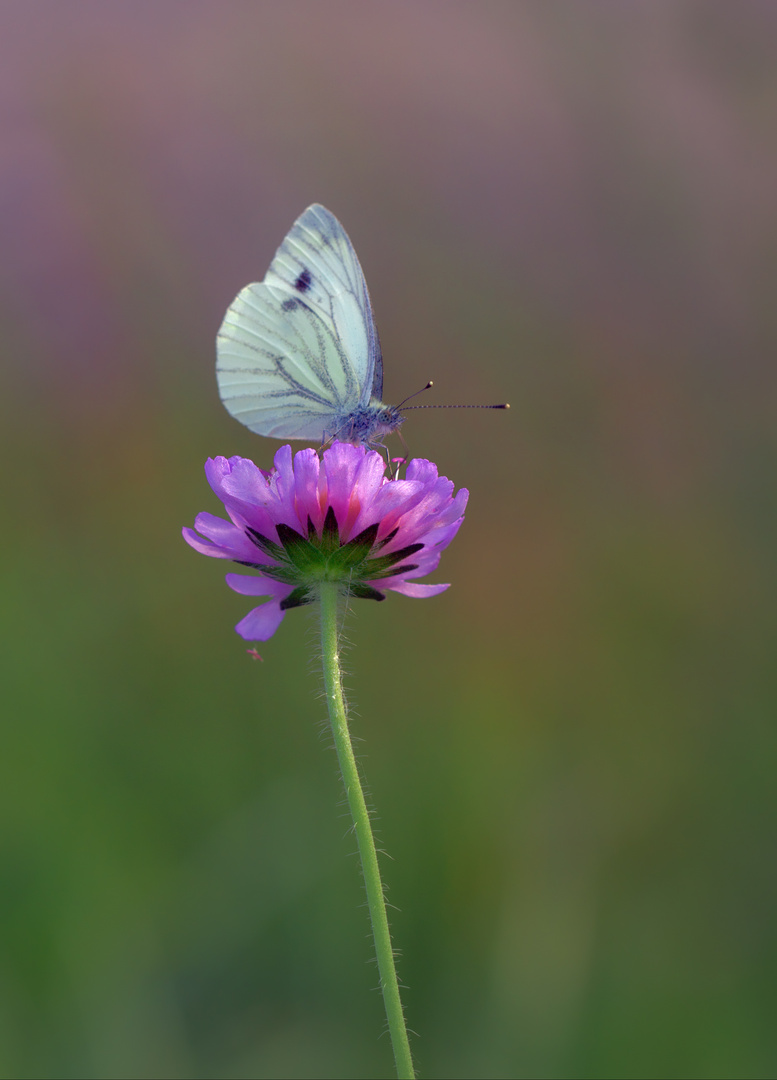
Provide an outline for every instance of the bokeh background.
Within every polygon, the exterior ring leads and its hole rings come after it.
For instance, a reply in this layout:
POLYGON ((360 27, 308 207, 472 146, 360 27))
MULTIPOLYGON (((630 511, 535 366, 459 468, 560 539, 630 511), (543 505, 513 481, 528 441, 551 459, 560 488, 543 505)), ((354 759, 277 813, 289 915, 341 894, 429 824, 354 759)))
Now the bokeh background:
POLYGON ((777 6, 768 2, 265 2, 8 0, 0 8, 0 320, 2 324, 3 556, 0 1072, 13 1077, 387 1077, 393 1074, 356 865, 315 673, 314 629, 305 611, 292 612, 257 663, 231 629, 248 605, 223 584, 224 565, 195 555, 179 537, 199 509, 219 510, 201 471, 206 456, 243 454, 268 467, 276 446, 234 423, 218 402, 213 371, 215 330, 236 291, 263 273, 293 219, 320 200, 344 221, 366 270, 386 356, 386 400, 396 402, 434 378, 427 402, 512 402, 511 413, 411 413, 403 431, 411 448, 472 493, 466 524, 435 577, 454 586, 437 600, 357 604, 349 624, 353 722, 377 815, 417 1064, 423 1077, 772 1077, 777 1069, 775 883, 776 530, 777 6))

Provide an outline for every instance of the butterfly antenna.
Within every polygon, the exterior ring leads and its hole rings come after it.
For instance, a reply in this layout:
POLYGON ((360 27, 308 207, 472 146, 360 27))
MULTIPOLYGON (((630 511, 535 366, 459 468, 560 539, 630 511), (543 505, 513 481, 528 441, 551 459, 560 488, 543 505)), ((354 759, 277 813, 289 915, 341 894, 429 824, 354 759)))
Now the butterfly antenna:
POLYGON ((405 402, 410 400, 415 397, 429 389, 433 387, 434 383, 430 380, 424 387, 405 398, 396 408, 400 409, 404 406, 405 402))
POLYGON ((465 409, 500 409, 505 410, 511 407, 509 403, 503 403, 501 404, 490 404, 486 405, 476 404, 443 404, 411 406, 406 407, 406 410, 417 409, 435 409, 439 408, 452 409, 456 409, 460 408, 465 409))
POLYGON ((405 406, 405 402, 410 400, 429 389, 433 387, 434 383, 430 380, 422 389, 412 394, 408 397, 395 408, 399 409, 406 408, 406 410, 415 409, 456 408, 506 409, 510 408, 509 403, 482 405, 465 404, 459 405, 444 404, 440 405, 436 404, 429 405, 405 406))

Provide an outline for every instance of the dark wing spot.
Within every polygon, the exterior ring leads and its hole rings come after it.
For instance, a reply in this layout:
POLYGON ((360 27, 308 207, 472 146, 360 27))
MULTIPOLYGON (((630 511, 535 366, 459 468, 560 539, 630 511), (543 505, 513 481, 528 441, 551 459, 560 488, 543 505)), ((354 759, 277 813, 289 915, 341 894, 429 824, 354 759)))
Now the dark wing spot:
POLYGON ((296 307, 298 302, 295 298, 290 298, 283 300, 281 306, 284 311, 289 311, 296 307))
POLYGON ((312 282, 311 272, 306 268, 298 276, 294 284, 295 288, 299 291, 304 293, 308 291, 312 282))

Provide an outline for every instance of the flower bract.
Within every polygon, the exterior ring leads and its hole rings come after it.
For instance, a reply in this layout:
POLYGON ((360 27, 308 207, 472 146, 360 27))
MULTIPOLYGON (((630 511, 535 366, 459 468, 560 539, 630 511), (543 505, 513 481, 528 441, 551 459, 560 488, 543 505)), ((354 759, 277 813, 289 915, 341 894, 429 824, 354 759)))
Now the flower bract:
POLYGON ((229 515, 229 521, 205 512, 195 518, 195 529, 183 528, 183 537, 195 550, 212 557, 231 560, 251 569, 254 573, 227 573, 226 582, 233 590, 246 596, 267 598, 238 623, 235 630, 248 641, 270 639, 290 608, 315 602, 320 582, 336 582, 343 596, 383 600, 388 589, 417 599, 435 595, 450 587, 446 584, 419 584, 415 580, 437 569, 441 554, 461 526, 468 496, 464 488, 454 495, 453 482, 439 476, 435 464, 419 458, 409 461, 404 479, 387 478, 383 456, 362 446, 336 442, 320 456, 310 447, 293 454, 290 445, 282 446, 275 455, 273 468, 267 472, 243 457, 208 459, 205 468, 207 479, 229 515))

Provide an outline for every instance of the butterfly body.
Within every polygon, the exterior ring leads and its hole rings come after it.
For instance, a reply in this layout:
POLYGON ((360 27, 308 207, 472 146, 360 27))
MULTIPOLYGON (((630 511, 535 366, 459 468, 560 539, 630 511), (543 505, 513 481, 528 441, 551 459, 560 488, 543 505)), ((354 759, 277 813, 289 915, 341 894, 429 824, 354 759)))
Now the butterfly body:
POLYGON ((335 418, 332 427, 331 433, 326 433, 326 438, 335 437, 340 440, 358 445, 364 444, 369 445, 375 443, 381 436, 390 434, 402 424, 404 417, 400 415, 397 407, 385 405, 377 399, 373 399, 369 404, 358 408, 349 414, 335 418))
POLYGON ((217 377, 221 399, 231 415, 259 434, 277 438, 295 438, 322 443, 335 438, 360 445, 374 445, 404 421, 397 407, 382 403, 383 379, 382 357, 367 286, 356 253, 342 225, 328 210, 317 204, 308 208, 296 221, 279 248, 263 281, 246 286, 229 307, 217 337, 217 377))

